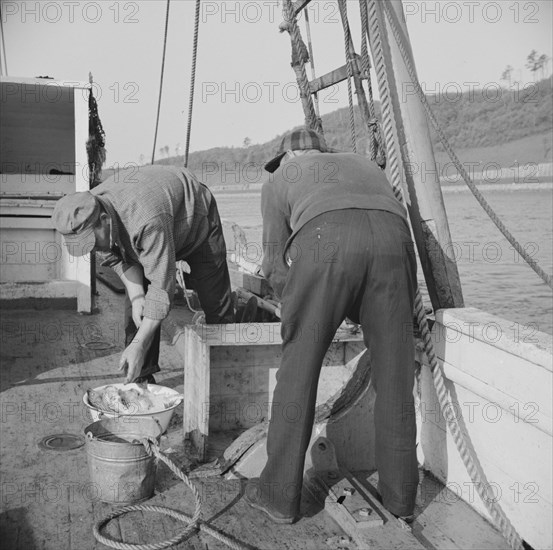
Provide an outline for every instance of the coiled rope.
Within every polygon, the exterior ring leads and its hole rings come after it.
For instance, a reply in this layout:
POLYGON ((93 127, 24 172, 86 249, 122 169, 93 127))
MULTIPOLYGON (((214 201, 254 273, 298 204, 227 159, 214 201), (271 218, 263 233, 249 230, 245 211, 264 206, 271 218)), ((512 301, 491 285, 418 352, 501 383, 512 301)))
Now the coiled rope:
MULTIPOLYGON (((442 412, 464 465, 479 495, 499 530, 512 548, 518 550, 523 549, 523 541, 501 508, 497 503, 494 495, 490 495, 489 485, 483 482, 483 476, 471 449, 467 445, 467 435, 462 432, 458 420, 455 415, 453 405, 445 384, 443 372, 436 356, 419 286, 417 288, 415 298, 415 314, 424 345, 424 349, 429 362, 435 388, 442 412)), ((385 33, 385 28, 381 29, 378 21, 376 0, 368 0, 370 8, 372 28, 375 32, 373 36, 375 46, 378 70, 382 76, 382 87, 386 93, 381 97, 383 113, 387 113, 387 118, 391 115, 391 100, 385 71, 380 32, 385 33)), ((379 2, 388 16, 392 29, 396 26, 392 23, 393 17, 390 9, 386 2, 379 2)), ((393 166, 398 163, 395 146, 388 151, 390 162, 393 166)), ((393 180, 394 194, 398 197, 403 197, 397 180, 393 180)), ((385 129, 392 123, 388 118, 385 123, 385 129)), ((401 37, 395 34, 396 40, 400 46, 401 37)), ((393 136, 386 132, 387 139, 393 140, 393 136)), ((407 64, 407 57, 404 49, 402 53, 407 64)), ((415 83, 414 70, 410 77, 415 83)), ((400 199, 404 207, 405 202, 400 199)))
POLYGON ((404 43, 405 39, 397 23, 396 15, 387 2, 381 2, 387 16, 396 42, 401 53, 410 77, 420 100, 432 125, 436 131, 441 142, 458 171, 469 188, 479 203, 499 230, 512 246, 542 280, 546 284, 553 289, 553 284, 551 275, 547 274, 539 265, 524 249, 502 222, 469 176, 453 149, 442 130, 432 110, 416 77, 415 71, 406 52, 404 43))
POLYGON ((185 152, 184 166, 188 168, 189 153, 191 134, 195 85, 198 44, 199 31, 200 7, 201 0, 196 0, 195 13, 195 20, 193 44, 191 75, 190 89, 189 106, 187 129, 185 152))
POLYGON ((172 461, 162 454, 156 442, 146 438, 141 440, 148 454, 155 457, 165 463, 173 473, 185 483, 193 493, 195 502, 195 509, 192 517, 166 507, 147 505, 133 505, 120 508, 95 524, 93 530, 93 534, 98 541, 106 546, 120 550, 160 550, 177 544, 198 530, 208 534, 235 550, 245 550, 247 547, 231 539, 200 520, 201 508, 201 498, 198 490, 190 480, 172 461), (132 511, 140 511, 155 512, 170 516, 178 520, 188 524, 182 531, 170 539, 156 543, 144 544, 132 544, 114 540, 101 534, 101 529, 112 520, 132 511))

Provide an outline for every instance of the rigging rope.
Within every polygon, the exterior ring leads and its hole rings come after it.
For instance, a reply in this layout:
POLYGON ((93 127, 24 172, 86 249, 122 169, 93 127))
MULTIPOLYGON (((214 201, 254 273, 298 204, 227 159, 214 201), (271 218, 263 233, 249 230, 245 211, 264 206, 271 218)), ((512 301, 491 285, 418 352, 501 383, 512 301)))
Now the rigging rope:
POLYGON ((281 31, 285 30, 289 33, 292 44, 292 66, 295 72, 306 117, 306 126, 323 135, 324 135, 321 118, 318 117, 314 107, 307 75, 305 68, 305 64, 309 58, 309 54, 305 45, 301 37, 294 8, 291 0, 284 0, 284 16, 285 20, 281 27, 281 31))
MULTIPOLYGON (((417 288, 415 298, 415 314, 422 338, 426 355, 429 361, 434 384, 442 412, 464 465, 479 495, 494 521, 511 547, 518 550, 523 548, 522 540, 492 494, 490 496, 490 485, 484 483, 481 469, 472 449, 466 444, 468 435, 462 432, 457 418, 451 412, 455 410, 445 385, 443 372, 436 356, 419 286, 417 288)), ((382 67, 384 59, 380 32, 385 33, 385 28, 380 29, 377 13, 377 3, 382 6, 393 30, 394 25, 389 7, 385 1, 381 3, 376 0, 368 0, 370 6, 371 20, 376 34, 372 35, 375 40, 376 57, 383 79, 382 86, 388 94, 381 98, 383 103, 382 107, 390 117, 391 111, 389 89, 385 71, 382 67)), ((399 197, 403 196, 396 180, 394 186, 394 194, 399 197)), ((390 157, 391 163, 397 163, 395 146, 390 157)), ((387 119, 387 124, 391 124, 391 120, 387 119)), ((396 39, 399 47, 398 35, 396 39)), ((417 80, 411 76, 414 82, 417 80)))
MULTIPOLYGON (((0 5, 0 32, 2 43, 2 48, 4 63, 5 72, 5 76, 8 76, 8 71, 6 51, 4 34, 3 23, 3 18, 2 9, 0 5)), ((0 60, 0 75, 3 75, 1 59, 0 60)))
POLYGON ((189 153, 191 133, 193 109, 195 84, 196 72, 196 66, 198 45, 200 9, 201 0, 196 0, 195 13, 195 20, 193 44, 192 62, 190 87, 189 108, 187 130, 185 152, 184 166, 188 168, 189 153))
POLYGON ((542 280, 546 284, 553 289, 553 284, 551 275, 547 274, 539 265, 524 249, 510 232, 499 218, 465 170, 441 128, 430 106, 418 81, 413 67, 405 50, 404 39, 403 35, 397 24, 396 17, 387 2, 383 2, 382 4, 387 15, 396 42, 400 50, 410 77, 420 100, 432 125, 436 131, 440 140, 455 166, 469 188, 479 203, 492 221, 511 245, 528 264, 542 280))
MULTIPOLYGON (((379 136, 378 122, 374 113, 374 105, 371 112, 371 108, 367 100, 365 90, 363 84, 363 77, 367 80, 370 88, 370 62, 367 54, 364 61, 361 58, 361 68, 357 60, 358 57, 355 51, 347 16, 347 5, 345 0, 343 4, 339 4, 345 38, 347 66, 353 76, 359 109, 362 116, 369 143, 371 140, 371 128, 376 130, 379 136)), ((384 169, 386 165, 386 160, 380 145, 379 146, 379 153, 375 159, 380 168, 384 169)), ((350 123, 353 132, 354 128, 353 123, 354 119, 352 116, 350 123)), ((352 111, 351 95, 350 96, 350 115, 352 111)))
POLYGON ((383 170, 386 165, 386 154, 380 127, 376 113, 372 88, 371 69, 371 63, 368 49, 369 35, 368 9, 366 0, 359 0, 360 5, 362 38, 361 55, 362 69, 366 77, 369 96, 368 104, 370 117, 368 122, 370 134, 369 139, 369 146, 370 158, 378 164, 383 170))
MULTIPOLYGON (((313 49, 312 44, 310 24, 309 17, 307 8, 304 11, 306 26, 306 31, 308 42, 308 47, 310 62, 312 78, 314 81, 316 78, 316 73, 315 66, 313 49)), ((319 103, 318 97, 318 93, 314 93, 313 95, 315 112, 317 117, 320 118, 319 103)))
POLYGON ((155 157, 155 153, 159 123, 161 105, 163 85, 165 63, 167 40, 169 17, 170 0, 167 0, 166 9, 166 17, 165 24, 164 39, 161 70, 158 103, 154 136, 151 164, 154 164, 155 157))
MULTIPOLYGON (((420 288, 417 286, 415 298, 415 313, 425 350, 430 366, 434 384, 442 412, 464 465, 480 496, 494 521, 511 547, 518 550, 523 548, 522 540, 491 493, 489 484, 484 483, 485 477, 477 460, 467 442, 468 435, 463 433, 460 426, 460 420, 450 413, 455 410, 452 401, 446 387, 441 366, 436 357, 420 288)), ((381 30, 378 15, 378 0, 365 0, 369 3, 370 17, 363 24, 364 31, 373 38, 373 54, 375 58, 382 108, 384 132, 390 169, 390 178, 394 194, 406 209, 406 199, 403 194, 402 187, 401 169, 395 136, 390 84, 388 80, 383 51, 382 35, 386 33, 384 20, 381 30)), ((348 35, 347 14, 341 0, 339 4, 343 16, 344 32, 348 35)), ((351 80, 351 74, 348 36, 346 36, 346 48, 348 59, 348 72, 351 80)), ((386 10, 390 10, 389 4, 382 2, 386 10)), ((416 383, 420 383, 419 376, 416 383)), ((411 79, 416 80, 412 74, 411 79)))
POLYGON ((357 153, 355 121, 355 117, 352 92, 352 84, 353 72, 352 61, 350 54, 351 33, 348 22, 347 15, 347 0, 338 0, 338 4, 342 21, 344 31, 345 51, 346 62, 348 74, 347 82, 348 92, 349 117, 352 148, 353 153, 357 153))
POLYGON ((394 136, 394 119, 392 109, 391 92, 388 80, 386 74, 386 68, 383 50, 380 27, 376 11, 377 7, 376 0, 366 0, 368 3, 369 36, 372 37, 373 56, 379 89, 381 105, 382 127, 384 136, 387 166, 389 166, 389 177, 395 197, 403 204, 406 202, 403 198, 402 186, 402 167, 399 161, 399 157, 396 146, 396 140, 394 136))

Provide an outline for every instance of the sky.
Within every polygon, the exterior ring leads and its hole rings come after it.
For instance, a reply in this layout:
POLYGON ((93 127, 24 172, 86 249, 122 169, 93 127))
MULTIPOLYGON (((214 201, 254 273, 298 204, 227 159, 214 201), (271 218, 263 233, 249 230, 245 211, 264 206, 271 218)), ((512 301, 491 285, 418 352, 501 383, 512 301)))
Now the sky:
MULTIPOLYGON (((3 77, 52 76, 59 80, 86 81, 91 71, 100 115, 106 134, 107 166, 150 161, 152 154, 159 88, 167 1, 158 0, 114 1, 1 1, 3 37, 2 68, 3 77)), ((280 0, 202 0, 191 144, 191 152, 218 146, 241 146, 247 137, 253 143, 264 143, 305 120, 290 63, 290 41, 287 33, 278 33, 282 16, 280 0)), ((502 93, 499 87, 509 83, 500 79, 507 65, 513 66, 512 79, 518 87, 531 86, 533 75, 524 65, 531 49, 552 58, 552 0, 440 0, 402 0, 420 84, 427 93, 447 94, 452 102, 461 90, 478 89, 494 98, 502 93)), ((155 158, 163 157, 159 149, 168 145, 171 155, 184 152, 188 112, 195 0, 171 0, 162 102, 155 158)), ((342 27, 335 0, 314 0, 308 9, 317 77, 344 64, 344 47, 342 27)), ((323 114, 347 105, 346 86, 342 85, 320 93, 320 109, 323 114)), ((348 0, 347 4, 356 50, 360 51, 359 1, 348 0)), ((300 22, 303 38, 307 39, 304 18, 300 22)), ((551 60, 545 74, 551 74, 551 60)))

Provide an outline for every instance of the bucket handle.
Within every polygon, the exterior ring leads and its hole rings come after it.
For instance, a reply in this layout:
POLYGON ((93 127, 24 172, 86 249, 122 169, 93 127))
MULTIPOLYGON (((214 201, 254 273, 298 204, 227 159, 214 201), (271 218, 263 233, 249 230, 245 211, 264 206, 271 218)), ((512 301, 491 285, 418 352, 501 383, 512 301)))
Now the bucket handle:
POLYGON ((160 433, 159 435, 161 436, 164 430, 163 429, 158 419, 152 416, 151 418, 155 421, 160 431, 160 433))

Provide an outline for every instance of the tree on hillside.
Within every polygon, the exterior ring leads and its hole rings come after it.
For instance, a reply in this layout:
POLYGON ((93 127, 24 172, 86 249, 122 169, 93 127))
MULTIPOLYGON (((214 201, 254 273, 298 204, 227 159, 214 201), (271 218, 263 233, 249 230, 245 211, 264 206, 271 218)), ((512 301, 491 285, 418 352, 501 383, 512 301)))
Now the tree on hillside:
POLYGON ((145 157, 143 153, 141 153, 139 157, 139 161, 140 165, 143 165, 144 163, 145 157))
POLYGON ((537 71, 542 70, 542 78, 543 78, 545 67, 549 59, 547 55, 545 54, 538 56, 538 52, 536 50, 532 50, 528 56, 526 66, 532 73, 534 82, 536 79, 537 71))
POLYGON ((246 137, 243 142, 243 147, 247 148, 248 147, 250 146, 252 142, 250 138, 248 137, 246 137))
POLYGON ((540 62, 541 78, 544 79, 546 75, 546 70, 548 66, 550 58, 550 57, 545 54, 543 54, 539 57, 538 61, 540 62))
POLYGON ((514 68, 510 65, 508 65, 503 72, 501 78, 501 80, 508 81, 510 87, 512 83, 511 80, 512 74, 514 70, 514 68))

